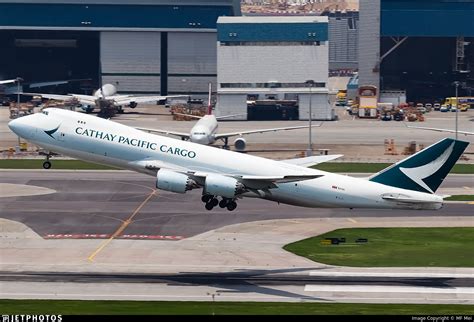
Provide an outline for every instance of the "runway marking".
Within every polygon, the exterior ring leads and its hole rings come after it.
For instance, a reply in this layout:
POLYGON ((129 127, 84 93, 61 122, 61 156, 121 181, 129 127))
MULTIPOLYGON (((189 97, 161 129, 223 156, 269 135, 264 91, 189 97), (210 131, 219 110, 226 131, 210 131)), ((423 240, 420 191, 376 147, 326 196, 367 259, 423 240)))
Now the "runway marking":
POLYGON ((122 233, 125 229, 132 221, 132 220, 136 215, 149 200, 155 195, 156 189, 152 189, 152 191, 143 202, 139 205, 128 219, 124 221, 120 227, 112 234, 110 238, 104 241, 88 258, 88 260, 92 262, 97 254, 105 248, 111 241, 122 233))
POLYGON ((450 288, 442 287, 426 287, 404 286, 385 286, 363 285, 306 285, 303 291, 312 292, 350 292, 373 293, 418 293, 441 294, 474 294, 474 287, 454 287, 450 288))
POLYGON ((471 202, 467 202, 467 204, 474 205, 474 201, 469 201, 471 202))
POLYGON ((437 273, 415 272, 361 272, 339 271, 313 271, 309 272, 309 276, 332 277, 385 277, 408 278, 473 278, 474 276, 472 273, 437 273))
MULTIPOLYGON (((109 238, 113 235, 109 234, 48 234, 43 236, 44 239, 102 239, 109 238)), ((126 234, 120 235, 115 237, 115 239, 128 239, 149 240, 180 240, 184 238, 183 236, 171 235, 156 235, 134 234, 126 234)))
POLYGON ((353 223, 358 223, 356 220, 351 218, 347 218, 347 220, 353 223))

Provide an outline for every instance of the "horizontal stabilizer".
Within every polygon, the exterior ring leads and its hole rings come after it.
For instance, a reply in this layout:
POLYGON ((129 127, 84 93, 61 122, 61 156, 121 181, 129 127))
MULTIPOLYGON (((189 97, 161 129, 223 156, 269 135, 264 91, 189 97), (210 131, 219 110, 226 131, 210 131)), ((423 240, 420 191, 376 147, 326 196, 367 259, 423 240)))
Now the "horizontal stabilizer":
POLYGON ((330 155, 314 156, 299 158, 280 160, 280 162, 296 165, 304 167, 310 167, 315 165, 333 160, 341 157, 344 155, 337 154, 335 155, 330 155))

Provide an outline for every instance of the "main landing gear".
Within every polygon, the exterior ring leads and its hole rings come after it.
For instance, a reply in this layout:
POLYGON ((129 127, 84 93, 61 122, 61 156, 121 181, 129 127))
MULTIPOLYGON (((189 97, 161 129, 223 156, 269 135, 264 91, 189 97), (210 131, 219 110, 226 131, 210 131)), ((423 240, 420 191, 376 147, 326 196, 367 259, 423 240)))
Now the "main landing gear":
POLYGON ((218 205, 219 205, 220 208, 227 208, 227 210, 232 211, 236 209, 237 208, 237 204, 234 199, 227 198, 221 197, 223 198, 219 201, 216 196, 210 195, 203 195, 201 199, 205 204, 205 208, 208 210, 211 210, 218 205))

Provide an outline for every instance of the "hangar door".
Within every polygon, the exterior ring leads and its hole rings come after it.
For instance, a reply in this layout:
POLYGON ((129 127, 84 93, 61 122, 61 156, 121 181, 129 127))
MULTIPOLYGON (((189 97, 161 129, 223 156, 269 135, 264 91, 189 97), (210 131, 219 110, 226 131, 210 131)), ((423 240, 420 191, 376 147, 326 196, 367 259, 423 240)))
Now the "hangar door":
POLYGON ((160 93, 160 58, 161 36, 160 32, 101 32, 100 41, 100 45, 102 76, 102 80, 103 84, 109 83, 115 85, 120 93, 160 93))
POLYGON ((216 88, 217 66, 217 50, 216 46, 217 40, 217 33, 179 32, 168 32, 168 89, 169 93, 197 94, 203 94, 207 102, 208 83, 212 81, 214 90, 216 88))

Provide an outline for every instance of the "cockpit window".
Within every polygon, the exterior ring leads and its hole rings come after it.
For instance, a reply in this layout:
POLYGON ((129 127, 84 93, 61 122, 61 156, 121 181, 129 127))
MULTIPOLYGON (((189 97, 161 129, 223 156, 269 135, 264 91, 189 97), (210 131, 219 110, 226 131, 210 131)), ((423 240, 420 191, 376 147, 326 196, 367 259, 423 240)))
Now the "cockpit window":
POLYGON ((43 114, 48 115, 50 113, 47 111, 42 111, 43 114))

